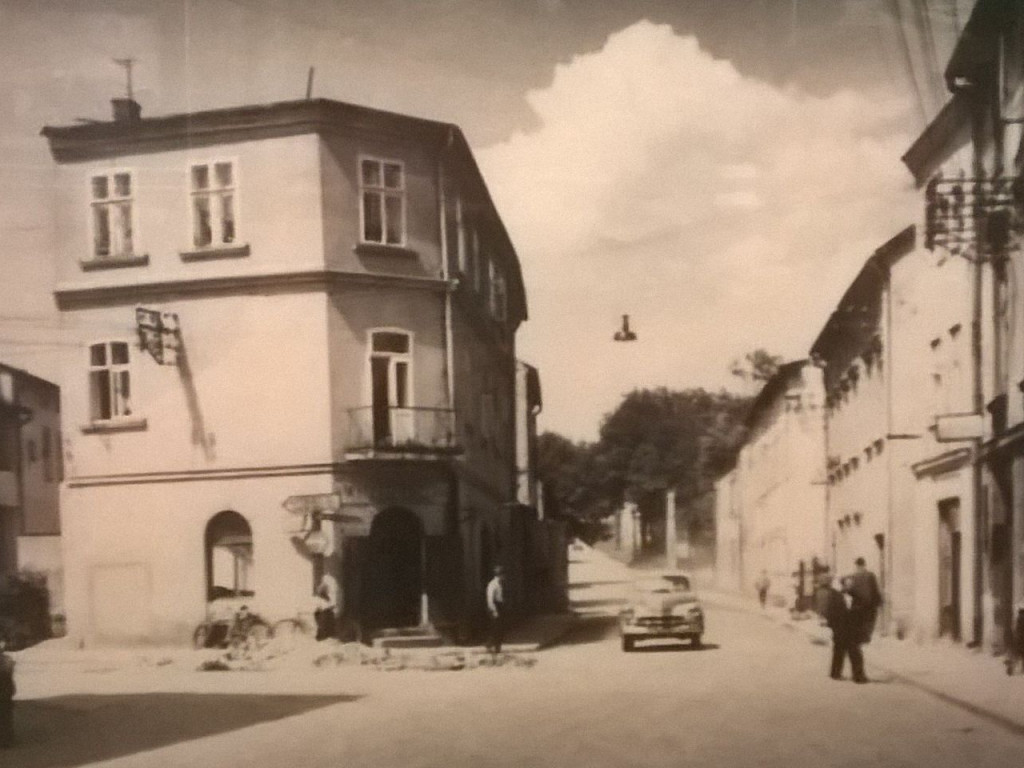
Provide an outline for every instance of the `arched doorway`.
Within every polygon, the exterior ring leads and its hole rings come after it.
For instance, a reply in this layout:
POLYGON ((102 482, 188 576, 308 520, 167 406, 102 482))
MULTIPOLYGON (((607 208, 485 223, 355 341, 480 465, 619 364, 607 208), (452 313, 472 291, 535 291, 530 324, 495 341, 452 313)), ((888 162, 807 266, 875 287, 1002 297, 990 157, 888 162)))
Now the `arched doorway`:
POLYGON ((204 541, 206 573, 207 600, 231 597, 249 597, 253 596, 254 557, 252 531, 249 524, 242 515, 230 510, 218 513, 207 523, 204 541))
POLYGON ((423 587, 423 531, 419 519, 407 509, 392 508, 379 513, 372 522, 369 540, 369 553, 364 572, 363 622, 369 629, 392 628, 417 626, 420 622, 421 595, 423 587))

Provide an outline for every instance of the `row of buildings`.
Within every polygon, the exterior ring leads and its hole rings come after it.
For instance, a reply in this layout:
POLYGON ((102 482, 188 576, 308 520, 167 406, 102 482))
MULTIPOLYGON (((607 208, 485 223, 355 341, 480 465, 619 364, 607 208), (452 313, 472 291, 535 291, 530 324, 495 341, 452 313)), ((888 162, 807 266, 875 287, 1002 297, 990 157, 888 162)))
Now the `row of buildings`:
POLYGON ((859 556, 879 575, 885 596, 883 630, 900 637, 946 637, 1000 651, 1010 644, 1017 603, 1024 598, 1024 302, 1024 130, 1024 11, 1018 4, 979 0, 953 51, 944 76, 952 97, 902 158, 922 191, 921 218, 870 254, 803 359, 783 366, 757 397, 747 419, 749 437, 734 469, 717 483, 717 580, 722 588, 750 590, 762 572, 769 574, 775 599, 790 604, 806 601, 816 572, 848 573, 859 556))
MULTIPOLYGON (((463 134, 453 125, 321 99, 151 117, 129 98, 114 100, 112 120, 42 129, 54 159, 52 181, 58 282, 54 294, 64 335, 59 426, 42 449, 60 466, 61 600, 70 634, 80 643, 185 641, 215 601, 243 601, 271 620, 309 612, 312 594, 326 573, 337 579, 343 632, 365 639, 384 630, 432 632, 460 641, 472 635, 484 616, 483 588, 494 565, 505 565, 512 612, 564 609, 566 594, 565 531, 538 511, 534 460, 541 385, 536 369, 516 359, 515 336, 528 311, 519 261, 463 134)), ((22 547, 11 562, 26 566, 22 547)))

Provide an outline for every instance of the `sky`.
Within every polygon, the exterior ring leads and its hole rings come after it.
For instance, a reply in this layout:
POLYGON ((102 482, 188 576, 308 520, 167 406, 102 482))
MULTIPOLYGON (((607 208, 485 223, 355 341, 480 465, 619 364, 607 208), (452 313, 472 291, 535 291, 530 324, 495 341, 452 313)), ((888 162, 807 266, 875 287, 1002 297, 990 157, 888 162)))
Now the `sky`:
POLYGON ((53 310, 53 222, 48 215, 52 164, 39 128, 108 117, 110 98, 124 93, 124 73, 112 59, 133 57, 135 95, 147 115, 303 98, 309 66, 315 67, 314 95, 456 123, 464 129, 522 261, 530 316, 518 334, 519 356, 540 368, 544 405, 540 426, 578 440, 595 439, 602 419, 633 387, 743 388, 729 372, 732 361, 761 346, 790 360, 804 356, 849 281, 874 249, 920 216, 920 196, 899 159, 945 98, 935 74, 970 10, 968 0, 326 0, 0 0, 0 359, 59 382, 56 351, 69 342, 53 310), (611 341, 622 314, 629 314, 639 340, 624 344, 611 341))

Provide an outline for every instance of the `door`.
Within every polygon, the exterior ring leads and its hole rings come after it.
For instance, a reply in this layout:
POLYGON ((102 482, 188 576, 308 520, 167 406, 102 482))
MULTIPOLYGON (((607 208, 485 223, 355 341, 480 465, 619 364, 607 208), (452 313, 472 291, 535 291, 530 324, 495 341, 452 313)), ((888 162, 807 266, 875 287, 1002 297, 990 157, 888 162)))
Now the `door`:
POLYGON ((423 530, 418 518, 409 510, 392 508, 379 513, 373 520, 368 545, 369 553, 364 567, 363 592, 363 621, 369 629, 391 628, 415 626, 419 624, 424 567, 423 530))
POLYGON ((959 499, 948 499, 939 503, 938 574, 939 598, 939 633, 957 640, 960 638, 960 579, 961 537, 959 529, 959 499))
POLYGON ((399 445, 411 442, 414 437, 414 428, 411 389, 411 341, 408 334, 400 332, 382 331, 373 333, 371 360, 371 383, 373 430, 374 443, 378 445, 399 445))

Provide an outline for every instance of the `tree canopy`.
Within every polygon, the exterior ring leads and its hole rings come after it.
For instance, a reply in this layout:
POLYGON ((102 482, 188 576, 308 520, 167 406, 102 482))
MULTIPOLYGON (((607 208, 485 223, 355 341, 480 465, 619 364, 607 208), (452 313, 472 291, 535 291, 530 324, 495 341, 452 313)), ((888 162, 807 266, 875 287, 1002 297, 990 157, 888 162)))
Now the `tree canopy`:
MULTIPOLYGON (((663 518, 665 490, 674 489, 683 505, 708 493, 715 479, 730 468, 743 437, 742 421, 750 399, 726 392, 712 393, 702 389, 672 390, 661 388, 635 390, 624 397, 617 409, 605 417, 596 443, 574 443, 559 435, 545 432, 539 439, 539 473, 545 489, 545 506, 553 513, 576 521, 587 527, 628 501, 635 502, 646 524, 663 518)), ((707 522, 690 518, 688 523, 699 528, 707 522)))

